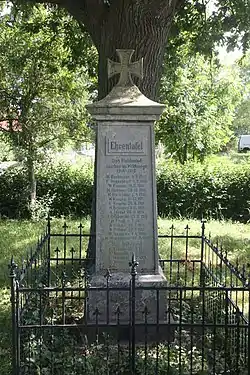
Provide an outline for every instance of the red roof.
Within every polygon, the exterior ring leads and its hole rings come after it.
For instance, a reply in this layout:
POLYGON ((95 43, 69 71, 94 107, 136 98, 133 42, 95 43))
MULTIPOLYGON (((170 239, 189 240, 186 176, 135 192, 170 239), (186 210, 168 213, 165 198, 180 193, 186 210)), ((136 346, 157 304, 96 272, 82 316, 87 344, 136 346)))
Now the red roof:
MULTIPOLYGON (((10 127, 9 121, 0 121, 0 130, 6 131, 10 131, 11 130, 10 127)), ((16 132, 16 131, 20 131, 22 130, 21 128, 21 124, 19 124, 17 120, 15 120, 13 121, 12 130, 16 132)))

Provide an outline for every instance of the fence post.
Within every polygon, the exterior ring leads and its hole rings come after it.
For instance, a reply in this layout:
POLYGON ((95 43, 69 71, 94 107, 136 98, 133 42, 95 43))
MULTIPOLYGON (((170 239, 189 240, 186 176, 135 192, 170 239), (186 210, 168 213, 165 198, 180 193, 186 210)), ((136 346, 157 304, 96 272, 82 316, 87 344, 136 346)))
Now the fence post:
POLYGON ((48 214, 47 223, 47 233, 48 239, 47 256, 47 260, 48 264, 47 271, 48 272, 47 277, 47 285, 48 287, 50 286, 51 268, 50 270, 51 262, 50 264, 51 260, 51 219, 49 215, 48 214))
MULTIPOLYGON (((250 347, 250 272, 248 272, 248 279, 247 277, 248 281, 248 375, 250 375, 250 353, 249 355, 250 347)), ((250 264, 248 264, 248 267, 250 267, 250 264)))
POLYGON ((135 314, 136 310, 135 305, 135 297, 136 299, 135 292, 135 283, 137 272, 136 268, 140 264, 136 261, 135 256, 135 254, 132 255, 132 261, 128 264, 131 268, 131 297, 131 304, 130 325, 131 353, 131 375, 135 375, 136 368, 135 357, 136 348, 135 345, 135 314))
POLYGON ((16 271, 17 265, 15 264, 13 256, 12 255, 11 261, 9 266, 10 272, 9 276, 11 281, 11 296, 10 300, 11 304, 12 327, 12 374, 14 375, 18 375, 19 369, 18 371, 17 356, 17 331, 16 322, 17 324, 16 317, 16 271))
POLYGON ((205 220, 201 220, 201 258, 200 275, 200 286, 204 286, 204 269, 203 267, 204 263, 204 259, 205 241, 205 225, 206 221, 205 220))
POLYGON ((106 279, 106 291, 107 289, 106 296, 106 321, 108 326, 110 322, 110 315, 109 317, 110 311, 110 296, 109 283, 111 276, 111 274, 108 268, 104 276, 106 279))

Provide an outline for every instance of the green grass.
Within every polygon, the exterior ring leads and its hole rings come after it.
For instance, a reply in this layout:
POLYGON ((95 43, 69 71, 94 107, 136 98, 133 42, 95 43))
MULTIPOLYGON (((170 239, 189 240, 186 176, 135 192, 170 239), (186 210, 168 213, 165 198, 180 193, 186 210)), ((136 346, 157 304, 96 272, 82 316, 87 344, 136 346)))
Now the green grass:
MULTIPOLYGON (((222 248, 228 252, 229 258, 234 264, 238 258, 240 264, 245 264, 249 263, 250 257, 250 224, 235 223, 228 221, 220 221, 212 220, 205 223, 205 233, 208 238, 210 233, 214 244, 218 243, 222 248)), ((201 233, 201 224, 198 220, 186 219, 174 220, 158 219, 158 231, 162 234, 170 234, 170 228, 173 223, 174 225, 176 234, 185 233, 185 228, 188 224, 190 228, 190 234, 197 235, 201 233)), ((200 244, 199 240, 190 240, 189 247, 189 255, 192 257, 200 255, 200 244)), ((164 240, 159 240, 163 242, 159 244, 159 250, 162 257, 166 256, 164 249, 164 240)), ((182 246, 178 246, 178 256, 185 253, 184 240, 182 246)))
POLYGON ((19 263, 27 248, 36 242, 38 234, 42 231, 45 223, 33 223, 26 221, 4 221, 6 220, 0 222, 0 252, 1 256, 0 261, 0 333, 1 331, 0 340, 0 366, 2 375, 9 375, 11 372, 10 366, 11 346, 11 331, 10 308, 10 292, 9 288, 10 282, 8 268, 10 261, 11 254, 19 263))
MULTIPOLYGON (((13 220, 2 220, 0 223, 0 320, 0 370, 1 375, 10 375, 11 371, 10 363, 11 355, 11 334, 10 305, 9 300, 10 296, 9 283, 10 284, 8 266, 12 254, 16 263, 20 264, 22 257, 26 257, 26 251, 33 245, 35 245, 38 237, 44 231, 46 223, 44 222, 17 221, 13 220)), ((210 231, 213 239, 223 243, 224 249, 227 249, 229 257, 234 263, 238 257, 241 264, 249 262, 250 252, 250 224, 245 224, 226 222, 211 221, 206 224, 206 234, 208 235, 210 231)), ((188 223, 191 234, 201 234, 201 223, 196 220, 192 220, 182 219, 173 221, 169 219, 159 219, 158 226, 160 234, 170 234, 170 228, 173 223, 177 234, 185 233, 185 228, 188 223)), ((189 247, 189 254, 190 258, 199 256, 200 252, 200 240, 190 240, 189 247)), ((179 241, 173 251, 175 257, 180 257, 185 255, 185 241, 179 241)), ((63 219, 56 219, 52 221, 52 232, 62 231, 63 219)), ((159 240, 159 248, 162 258, 167 257, 167 251, 166 240, 159 240)), ((68 220, 68 233, 73 232, 78 233, 78 221, 68 220)), ((84 222, 84 228, 88 231, 89 222, 84 222)), ((56 241, 52 246, 55 249, 57 245, 56 241)), ((69 247, 77 245, 72 242, 69 247)))

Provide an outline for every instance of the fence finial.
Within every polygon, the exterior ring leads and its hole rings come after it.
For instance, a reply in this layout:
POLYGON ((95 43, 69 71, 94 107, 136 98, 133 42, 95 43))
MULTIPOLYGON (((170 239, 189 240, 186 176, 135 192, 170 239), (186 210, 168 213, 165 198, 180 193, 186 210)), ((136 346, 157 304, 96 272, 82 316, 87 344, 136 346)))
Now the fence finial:
POLYGON ((12 255, 10 263, 8 266, 8 267, 10 270, 10 277, 11 277, 15 278, 16 276, 16 274, 17 264, 15 263, 13 255, 12 255))
POLYGON ((51 218, 49 213, 48 212, 47 221, 47 230, 48 234, 50 234, 51 228, 51 218))
POLYGON ((107 282, 108 282, 112 275, 111 274, 110 270, 108 269, 107 269, 105 274, 104 277, 106 278, 107 282))
POLYGON ((207 221, 206 220, 202 218, 201 221, 201 226, 202 236, 205 236, 205 224, 207 221))
POLYGON ((137 270, 136 270, 139 264, 138 260, 137 262, 136 260, 134 252, 132 256, 132 260, 133 261, 129 262, 129 266, 131 267, 131 275, 133 276, 137 275, 137 270))

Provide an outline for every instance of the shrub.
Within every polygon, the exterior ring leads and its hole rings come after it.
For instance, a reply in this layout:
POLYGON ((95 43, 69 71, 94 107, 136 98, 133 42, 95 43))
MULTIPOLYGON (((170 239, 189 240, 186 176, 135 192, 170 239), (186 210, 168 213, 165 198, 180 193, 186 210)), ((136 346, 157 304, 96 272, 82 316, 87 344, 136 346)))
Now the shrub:
POLYGON ((50 214, 53 216, 62 216, 85 217, 91 214, 93 170, 90 166, 75 169, 68 164, 61 163, 57 165, 50 165, 45 168, 39 170, 37 180, 37 196, 41 198, 47 196, 52 197, 50 204, 50 214))
POLYGON ((250 207, 250 167, 246 164, 236 165, 232 164, 218 165, 211 166, 207 164, 189 163, 183 166, 174 164, 170 162, 158 172, 157 181, 158 203, 158 212, 160 216, 203 218, 202 217, 221 219, 246 220, 250 218, 248 211, 250 207))
MULTIPOLYGON (((34 208, 33 217, 37 218, 44 217, 49 211, 52 216, 66 216, 85 217, 91 214, 92 186, 92 178, 93 173, 90 167, 75 169, 68 164, 64 164, 52 165, 48 164, 47 166, 39 169, 36 174, 37 180, 37 202, 34 208)), ((17 167, 19 168, 8 169, 0 174, 0 217, 19 218, 28 218, 31 214, 28 209, 29 197, 27 174, 25 168, 17 167)))
POLYGON ((1 149, 0 158, 0 162, 12 161, 15 160, 14 152, 13 151, 10 145, 5 141, 4 136, 0 130, 0 151, 1 149))
POLYGON ((28 199, 29 197, 27 179, 27 174, 24 168, 20 167, 12 167, 0 173, 0 217, 19 218, 28 217, 29 214, 28 209, 28 199))

